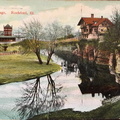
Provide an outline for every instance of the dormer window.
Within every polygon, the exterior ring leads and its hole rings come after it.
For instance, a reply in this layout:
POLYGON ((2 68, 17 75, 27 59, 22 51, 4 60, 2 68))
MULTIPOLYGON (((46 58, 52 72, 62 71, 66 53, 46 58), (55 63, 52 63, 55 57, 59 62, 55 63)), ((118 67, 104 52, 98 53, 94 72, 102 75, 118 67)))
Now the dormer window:
POLYGON ((97 24, 96 20, 95 22, 94 20, 94 24, 97 24))

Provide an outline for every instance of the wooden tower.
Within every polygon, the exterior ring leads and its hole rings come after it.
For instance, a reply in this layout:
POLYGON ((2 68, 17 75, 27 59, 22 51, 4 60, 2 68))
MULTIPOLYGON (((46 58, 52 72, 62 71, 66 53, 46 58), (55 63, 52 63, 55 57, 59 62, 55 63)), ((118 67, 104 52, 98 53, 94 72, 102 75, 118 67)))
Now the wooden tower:
POLYGON ((11 27, 8 23, 5 27, 4 25, 4 36, 12 36, 12 25, 11 27))

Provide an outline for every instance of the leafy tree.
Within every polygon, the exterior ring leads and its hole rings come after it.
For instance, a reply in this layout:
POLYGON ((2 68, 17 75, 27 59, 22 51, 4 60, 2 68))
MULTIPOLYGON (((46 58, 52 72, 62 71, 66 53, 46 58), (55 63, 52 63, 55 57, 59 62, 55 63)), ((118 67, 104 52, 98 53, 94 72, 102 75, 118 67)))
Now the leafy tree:
POLYGON ((7 51, 7 49, 9 45, 7 44, 0 44, 0 51, 7 51))
POLYGON ((116 48, 117 50, 119 43, 120 45, 120 11, 117 9, 116 8, 113 12, 112 18, 113 26, 110 28, 108 28, 108 32, 106 34, 104 38, 104 42, 102 43, 100 43, 100 48, 107 50, 109 50, 109 51, 114 53, 115 51, 116 48))
POLYGON ((35 53, 38 59, 40 64, 41 64, 43 63, 40 55, 41 45, 42 47, 41 39, 42 39, 44 35, 43 28, 40 22, 34 19, 35 20, 33 20, 28 23, 24 23, 24 27, 22 29, 23 33, 25 37, 25 40, 21 43, 23 44, 21 44, 24 49, 24 52, 27 53, 31 52, 35 53))
POLYGON ((87 43, 87 40, 85 39, 83 39, 78 42, 79 48, 82 52, 83 51, 87 43))
POLYGON ((113 26, 109 28, 108 27, 108 32, 106 34, 104 38, 104 42, 99 43, 99 47, 100 49, 109 51, 111 53, 110 56, 111 56, 110 59, 111 63, 110 61, 110 66, 114 68, 111 68, 115 70, 116 66, 116 61, 117 63, 116 58, 116 54, 120 54, 120 50, 118 49, 120 49, 119 44, 120 46, 120 11, 117 9, 116 8, 113 12, 112 16, 111 16, 112 18, 113 26))

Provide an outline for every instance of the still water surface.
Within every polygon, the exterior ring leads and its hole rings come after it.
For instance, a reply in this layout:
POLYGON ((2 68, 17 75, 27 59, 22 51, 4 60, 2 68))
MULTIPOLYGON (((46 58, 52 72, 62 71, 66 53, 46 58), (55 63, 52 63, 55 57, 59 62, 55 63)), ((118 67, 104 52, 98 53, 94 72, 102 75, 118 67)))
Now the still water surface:
MULTIPOLYGON (((62 72, 61 70, 50 75, 55 84, 55 88, 59 91, 55 93, 55 94, 59 100, 60 103, 63 98, 63 104, 57 108, 56 109, 56 110, 60 109, 71 108, 76 111, 89 111, 97 108, 103 104, 101 103, 103 99, 101 94, 95 94, 95 98, 94 96, 93 98, 91 94, 82 94, 78 86, 81 82, 80 78, 78 76, 78 70, 74 72, 67 71, 66 73, 66 68, 63 68, 62 72)), ((1 85, 0 88, 0 120, 9 119, 7 120, 14 119, 18 119, 21 117, 17 114, 19 113, 12 108, 15 108, 16 106, 16 100, 18 100, 20 101, 24 95, 24 89, 25 91, 28 87, 28 85, 31 87, 36 80, 37 79, 33 79, 25 82, 9 83, 11 84, 1 85)), ((50 89, 50 85, 48 85, 48 82, 47 76, 40 78, 40 86, 43 91, 45 91, 50 92, 46 90, 49 87, 50 89)), ((58 57, 57 59, 53 58, 58 64, 60 64, 62 60, 61 61, 58 57)), ((50 99, 54 96, 50 97, 51 94, 49 94, 49 98, 47 99, 50 103, 51 102, 50 99)), ((45 97, 46 93, 47 92, 41 92, 45 97)), ((48 110, 51 111, 52 109, 48 110)), ((47 105, 49 104, 47 103, 46 103, 47 105)), ((54 108, 54 105, 53 106, 54 108)))

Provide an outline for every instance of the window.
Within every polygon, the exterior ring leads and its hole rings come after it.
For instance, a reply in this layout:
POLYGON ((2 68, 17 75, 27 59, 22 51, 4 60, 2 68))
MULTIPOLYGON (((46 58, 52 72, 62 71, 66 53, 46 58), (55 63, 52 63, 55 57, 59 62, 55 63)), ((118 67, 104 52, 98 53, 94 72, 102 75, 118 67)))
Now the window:
POLYGON ((94 28, 94 31, 97 32, 98 31, 97 28, 94 28))
POLYGON ((84 29, 84 32, 88 32, 88 29, 84 29))
POLYGON ((96 20, 95 22, 94 20, 94 24, 97 24, 96 20))

